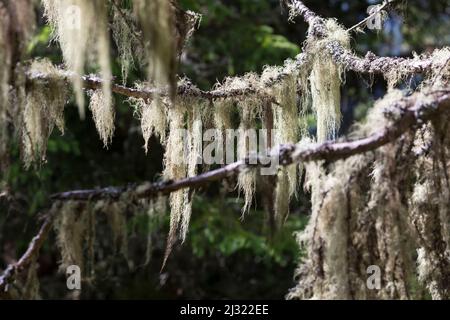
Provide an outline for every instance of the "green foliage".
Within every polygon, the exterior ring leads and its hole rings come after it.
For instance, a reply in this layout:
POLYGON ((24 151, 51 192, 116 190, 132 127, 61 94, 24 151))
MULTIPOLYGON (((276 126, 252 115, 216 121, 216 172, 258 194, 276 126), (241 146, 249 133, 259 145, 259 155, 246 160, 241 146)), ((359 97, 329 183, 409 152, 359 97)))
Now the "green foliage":
POLYGON ((226 199, 212 202, 202 198, 195 200, 193 209, 196 214, 190 230, 189 244, 192 248, 193 253, 200 258, 213 254, 218 250, 223 257, 227 257, 244 252, 254 256, 256 260, 260 261, 267 264, 277 264, 284 267, 298 258, 298 253, 292 233, 297 230, 302 229, 306 221, 306 216, 301 219, 297 216, 289 219, 282 231, 276 234, 273 239, 269 239, 269 234, 267 229, 261 230, 263 213, 261 212, 251 212, 251 214, 247 215, 244 221, 239 220, 235 212, 239 212, 241 206, 237 204, 235 199, 226 199))

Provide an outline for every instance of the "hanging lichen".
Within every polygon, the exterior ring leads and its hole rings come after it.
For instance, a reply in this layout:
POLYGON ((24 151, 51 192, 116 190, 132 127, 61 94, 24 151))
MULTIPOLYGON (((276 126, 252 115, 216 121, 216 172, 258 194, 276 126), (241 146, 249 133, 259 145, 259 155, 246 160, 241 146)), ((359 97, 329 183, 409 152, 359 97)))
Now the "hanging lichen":
POLYGON ((40 292, 40 286, 39 279, 37 273, 38 265, 35 260, 29 265, 26 279, 21 296, 22 299, 29 300, 37 300, 41 299, 40 292))
POLYGON ((29 69, 29 75, 36 78, 28 85, 25 94, 21 99, 22 118, 21 125, 22 129, 23 151, 25 166, 28 167, 35 161, 44 162, 45 160, 47 145, 47 141, 55 125, 64 134, 64 115, 63 113, 67 98, 67 92, 65 82, 61 75, 61 71, 56 68, 47 60, 39 60, 33 62, 29 69), (41 79, 38 77, 42 74, 46 74, 46 79, 41 79))
POLYGON ((121 201, 115 201, 106 204, 105 208, 102 210, 107 214, 107 219, 111 229, 113 237, 114 248, 116 252, 120 252, 126 258, 128 254, 128 233, 127 229, 126 208, 126 203, 121 201))
POLYGON ((120 61, 122 81, 125 84, 127 80, 130 69, 135 66, 135 57, 137 57, 139 62, 142 60, 143 50, 142 46, 138 38, 138 33, 134 26, 132 13, 128 10, 114 6, 112 8, 113 12, 112 17, 113 22, 112 25, 112 34, 117 48, 120 61))
POLYGON ((145 260, 144 265, 149 265, 152 255, 153 245, 153 236, 155 236, 155 231, 160 222, 163 218, 166 211, 167 198, 161 196, 154 199, 150 200, 148 206, 147 213, 146 211, 148 221, 147 228, 147 238, 145 260))
MULTIPOLYGON (((300 115, 298 110, 297 87, 297 80, 294 73, 289 76, 276 88, 275 97, 278 104, 274 106, 274 127, 276 130, 276 140, 275 145, 298 143, 299 137, 299 122, 300 115)), ((275 206, 276 216, 279 224, 283 224, 289 213, 289 204, 292 196, 296 193, 297 185, 297 165, 291 165, 279 171, 276 191, 275 206)))
POLYGON ((444 159, 448 159, 450 142, 446 118, 433 124, 429 125, 418 132, 415 147, 415 153, 423 155, 416 163, 416 173, 417 179, 411 199, 410 218, 417 234, 419 248, 417 250, 417 264, 418 278, 427 288, 433 299, 448 299, 450 295, 448 284, 450 280, 450 188, 448 176, 450 164, 444 159))
POLYGON ((140 0, 133 0, 134 8, 142 29, 143 34, 149 61, 148 66, 149 79, 158 87, 170 86, 170 98, 175 99, 176 79, 176 47, 174 39, 175 32, 174 30, 175 24, 174 9, 170 1, 164 0, 156 0, 152 1, 140 0))
POLYGON ((105 103, 109 105, 112 99, 111 94, 111 83, 110 48, 108 26, 108 9, 107 5, 104 1, 76 0, 43 0, 45 14, 49 22, 54 27, 54 36, 58 40, 62 50, 64 60, 67 66, 74 74, 72 77, 79 109, 80 117, 84 119, 85 115, 84 102, 83 81, 82 76, 84 72, 86 61, 88 56, 97 56, 97 62, 100 67, 102 78, 102 88, 105 103))
POLYGON ((55 218, 54 226, 57 237, 57 244, 60 250, 61 254, 60 271, 65 272, 68 266, 75 265, 80 267, 84 266, 84 250, 85 238, 88 227, 87 213, 82 206, 75 202, 65 202, 55 218))
POLYGON ((232 117, 234 109, 234 104, 233 100, 229 99, 218 99, 214 101, 214 126, 218 131, 220 135, 218 138, 220 138, 219 145, 224 145, 225 141, 226 130, 233 129, 232 117))
MULTIPOLYGON (((203 141, 202 130, 203 123, 202 116, 202 110, 205 108, 203 103, 198 102, 191 106, 191 109, 189 113, 188 134, 188 143, 187 150, 188 154, 187 159, 187 176, 192 177, 196 176, 198 172, 198 166, 202 160, 203 141)), ((192 202, 193 192, 188 191, 185 195, 184 211, 182 217, 180 228, 181 239, 184 243, 188 232, 192 210, 192 202)))
POLYGON ((312 38, 307 40, 306 45, 306 49, 312 56, 312 71, 309 78, 311 87, 312 107, 316 115, 317 127, 317 136, 318 142, 323 142, 327 140, 336 138, 341 122, 340 102, 341 98, 340 88, 342 81, 342 67, 336 64, 332 58, 326 47, 330 42, 336 41, 346 48, 350 48, 350 39, 348 33, 334 20, 331 19, 326 21, 327 37, 323 39, 312 38))
MULTIPOLYGON (((253 133, 252 129, 256 127, 256 120, 257 116, 262 111, 258 108, 261 107, 259 100, 254 98, 250 97, 238 102, 239 103, 241 114, 241 121, 239 129, 239 134, 237 151, 238 159, 244 159, 249 156, 254 155, 257 151, 257 146, 255 145, 256 139, 252 134, 253 133)), ((244 205, 242 209, 242 218, 250 209, 253 203, 253 200, 256 187, 256 171, 251 169, 245 170, 239 174, 238 181, 238 190, 244 194, 244 205)))
POLYGON ((7 160, 6 159, 7 154, 9 137, 8 134, 8 121, 9 97, 9 90, 11 55, 11 49, 8 32, 10 25, 10 18, 8 12, 2 3, 0 3, 0 65, 3 65, 0 69, 0 169, 2 172, 7 169, 5 168, 7 160))
MULTIPOLYGON (((141 98, 129 98, 128 100, 134 107, 136 111, 135 112, 138 116, 141 122, 141 128, 144 140, 144 148, 146 153, 148 153, 148 146, 150 138, 154 135, 159 138, 160 143, 164 145, 166 142, 167 118, 166 104, 162 101, 161 97, 157 96, 153 100, 149 101, 141 98)), ((145 88, 145 84, 139 84, 137 88, 143 89, 145 88)))
POLYGON ((115 124, 114 126, 115 113, 114 108, 110 102, 106 100, 103 91, 97 90, 91 93, 90 100, 89 108, 92 112, 93 118, 99 135, 105 147, 108 147, 112 140, 114 134, 115 124))
POLYGON ((17 123, 16 118, 19 118, 21 111, 19 105, 15 100, 14 89, 18 91, 17 87, 25 81, 14 80, 15 76, 12 71, 15 67, 14 63, 21 60, 25 57, 28 44, 35 27, 36 20, 33 0, 18 0, 16 1, 3 1, 0 5, 0 110, 0 172, 6 173, 10 163, 9 157, 11 148, 9 144, 12 134, 10 125, 17 123), (9 87, 12 83, 16 83, 16 88, 9 87))
MULTIPOLYGON (((180 99, 173 107, 169 108, 168 116, 169 122, 169 135, 166 144, 166 150, 164 160, 165 167, 163 176, 167 179, 181 179, 187 177, 187 159, 188 153, 187 151, 185 130, 186 126, 185 120, 186 108, 190 105, 189 101, 180 99)), ((183 215, 191 210, 185 206, 190 206, 189 196, 189 192, 185 190, 180 190, 170 194, 169 200, 171 212, 170 215, 170 228, 167 242, 167 246, 165 260, 166 261, 177 238, 177 233, 183 220, 183 215)))

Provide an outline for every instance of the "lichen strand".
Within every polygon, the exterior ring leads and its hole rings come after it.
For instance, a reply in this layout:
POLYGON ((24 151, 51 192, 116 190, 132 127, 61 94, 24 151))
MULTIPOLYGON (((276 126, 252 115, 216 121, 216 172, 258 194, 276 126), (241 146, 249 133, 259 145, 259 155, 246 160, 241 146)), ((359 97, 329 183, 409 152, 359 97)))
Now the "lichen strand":
POLYGON ((12 64, 25 58, 28 44, 34 30, 36 21, 34 6, 34 1, 30 0, 18 0, 16 1, 3 1, 0 5, 0 111, 0 172, 7 173, 10 162, 10 148, 9 143, 11 136, 10 124, 15 124, 17 131, 23 127, 16 124, 21 124, 22 120, 18 120, 22 115, 23 110, 19 106, 17 95, 14 94, 14 89, 22 91, 24 88, 17 89, 18 85, 24 83, 23 79, 19 81, 16 77, 25 77, 22 75, 16 75, 11 71, 16 67, 12 64), (17 84, 15 88, 9 86, 14 83, 17 84))
MULTIPOLYGON (((128 101, 135 107, 135 112, 138 116, 141 122, 141 130, 143 135, 145 152, 148 153, 148 147, 149 141, 152 136, 156 136, 159 140, 161 144, 165 145, 166 141, 167 121, 168 123, 167 116, 166 104, 162 101, 161 97, 154 97, 156 98, 150 101, 138 98, 129 98, 128 101)), ((146 86, 142 84, 137 86, 142 89, 146 86)))
POLYGON ((174 37, 175 33, 175 24, 174 9, 170 1, 164 0, 156 0, 152 1, 140 0, 133 0, 134 8, 142 29, 147 53, 148 51, 148 59, 149 80, 159 87, 170 86, 170 98, 175 99, 176 79, 176 45, 174 37))
MULTIPOLYGON (((192 177, 196 176, 198 172, 198 164, 202 161, 203 139, 202 133, 203 125, 203 118, 202 111, 206 110, 205 105, 201 102, 197 102, 191 106, 188 119, 188 133, 189 131, 187 150, 188 154, 187 157, 187 176, 192 177)), ((192 203, 193 191, 188 191, 185 195, 184 209, 180 227, 180 233, 182 242, 184 242, 188 232, 192 210, 192 203)))
POLYGON ((0 169, 2 172, 6 172, 7 154, 9 137, 8 134, 8 111, 10 102, 9 99, 9 92, 10 70, 12 49, 9 42, 8 32, 10 25, 10 18, 7 10, 1 2, 0 4, 0 64, 2 67, 0 70, 0 169))
POLYGON ((128 257, 128 242, 127 219, 126 220, 127 207, 126 202, 122 201, 117 201, 115 202, 111 202, 106 204, 103 210, 107 214, 107 219, 111 229, 113 237, 113 242, 115 251, 121 253, 124 257, 128 257))
POLYGON ((56 234, 57 244, 60 250, 61 254, 60 270, 64 273, 68 266, 73 265, 84 266, 84 256, 85 238, 88 227, 88 214, 83 206, 75 202, 70 201, 63 204, 60 211, 58 212, 55 218, 54 226, 56 234))
POLYGON ((96 57, 95 61, 99 65, 103 81, 102 87, 105 103, 111 104, 111 83, 110 48, 108 26, 108 8, 106 3, 102 1, 78 0, 43 0, 45 14, 54 31, 54 36, 59 42, 63 55, 65 63, 70 70, 74 72, 72 79, 81 118, 85 118, 84 102, 83 81, 81 77, 84 73, 85 66, 88 57, 96 57))
MULTIPOLYGON (((188 161, 189 151, 185 142, 185 133, 186 123, 185 118, 188 106, 190 106, 190 99, 180 99, 170 108, 168 113, 169 125, 169 135, 166 144, 166 150, 164 160, 165 167, 163 176, 167 179, 181 179, 186 177, 188 173, 188 161)), ((190 208, 189 190, 180 190, 172 193, 169 197, 170 209, 171 209, 170 218, 170 228, 168 236, 167 245, 164 264, 165 264, 177 239, 177 233, 181 226, 184 219, 184 214, 190 214, 190 208)))
POLYGON ((41 299, 40 292, 40 284, 37 272, 38 266, 38 265, 34 259, 28 268, 26 279, 24 285, 22 289, 21 299, 28 300, 37 300, 41 299))
POLYGON ((66 103, 68 94, 65 83, 61 75, 61 71, 53 66, 48 60, 37 60, 32 63, 29 69, 30 74, 47 74, 46 80, 35 79, 28 87, 25 92, 25 96, 20 99, 21 104, 22 118, 20 123, 15 124, 22 127, 22 150, 25 166, 28 167, 34 162, 44 162, 45 160, 47 145, 47 141, 51 134, 55 125, 64 133, 64 107, 66 103))
POLYGON ((137 61, 140 64, 143 59, 143 49, 138 37, 137 39, 138 32, 135 27, 133 14, 128 10, 123 8, 119 9, 112 5, 112 33, 114 41, 116 45, 120 61, 122 80, 124 85, 127 81, 129 70, 135 67, 137 61))
MULTIPOLYGON (((238 140, 237 152, 238 158, 242 160, 249 156, 254 155, 253 153, 257 152, 257 146, 253 145, 256 137, 252 137, 252 133, 251 129, 255 128, 257 117, 261 115, 262 109, 261 111, 262 101, 256 96, 250 96, 238 102, 239 107, 241 114, 240 126, 239 128, 240 132, 238 140)), ((240 193, 242 192, 244 196, 244 204, 242 210, 242 219, 248 213, 252 205, 256 187, 256 170, 250 169, 246 169, 239 174, 237 186, 240 193)))
POLYGON ((329 52, 325 48, 329 42, 336 41, 346 48, 350 48, 350 36, 335 20, 331 19, 326 21, 327 37, 323 39, 309 38, 306 43, 306 49, 312 56, 312 71, 309 78, 311 87, 312 107, 316 115, 317 125, 317 138, 318 142, 322 142, 335 139, 339 130, 341 119, 340 103, 341 98, 340 87, 343 80, 342 76, 343 68, 334 62, 329 52))
POLYGON ((106 99, 102 90, 95 90, 97 91, 91 92, 89 108, 91 110, 94 121, 99 135, 105 147, 107 147, 111 143, 115 128, 114 120, 115 118, 115 111, 111 103, 106 99))
POLYGON ((448 161, 450 140, 447 128, 446 119, 427 126, 418 132, 414 152, 424 154, 416 163, 416 182, 410 202, 411 209, 409 213, 417 235, 419 247, 417 251, 418 278, 427 288, 433 299, 450 299, 450 293, 449 287, 450 279, 450 186, 448 176, 450 165, 448 161))
POLYGON ((150 200, 148 205, 147 212, 148 225, 147 226, 147 238, 145 260, 144 265, 148 265, 152 257, 153 243, 153 237, 155 236, 155 232, 160 224, 160 222, 164 217, 167 210, 166 205, 167 207, 167 200, 164 196, 160 196, 155 199, 150 200))
MULTIPOLYGON (((300 138, 300 115, 298 105, 298 98, 297 91, 298 87, 296 73, 292 73, 291 75, 287 76, 285 80, 275 87, 275 98, 279 105, 273 105, 274 113, 274 129, 276 130, 275 141, 275 146, 286 144, 294 144, 298 142, 300 138)), ((275 194, 275 211, 277 220, 279 224, 283 224, 289 213, 289 204, 292 197, 296 192, 297 186, 297 166, 291 165, 279 171, 278 176, 275 194)))

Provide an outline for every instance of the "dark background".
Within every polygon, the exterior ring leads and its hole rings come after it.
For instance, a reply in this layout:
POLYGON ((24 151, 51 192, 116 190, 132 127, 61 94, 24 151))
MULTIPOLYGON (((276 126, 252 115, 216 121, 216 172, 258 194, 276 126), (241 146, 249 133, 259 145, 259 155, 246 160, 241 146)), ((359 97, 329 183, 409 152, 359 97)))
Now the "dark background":
MULTIPOLYGON (((129 257, 125 258, 108 245, 111 236, 106 224, 99 219, 96 270, 96 279, 92 284, 85 283, 81 298, 140 298, 156 298, 281 299, 294 284, 294 271, 301 254, 292 232, 301 231, 307 221, 310 209, 306 194, 300 193, 299 198, 293 202, 291 214, 284 228, 271 237, 261 208, 257 205, 243 222, 239 221, 242 199, 237 199, 235 192, 225 192, 218 184, 199 192, 195 199, 190 231, 185 244, 176 247, 164 271, 160 273, 168 226, 168 215, 149 220, 145 213, 136 212, 128 221, 129 257), (148 233, 152 240, 151 262, 143 266, 148 233)), ((116 131, 112 145, 106 150, 97 135, 92 118, 80 121, 73 100, 66 110, 67 131, 62 137, 56 129, 49 142, 47 163, 27 171, 22 166, 17 140, 11 147, 12 165, 10 171, 2 174, 6 181, 1 187, 8 197, 0 197, 0 270, 22 254, 37 228, 36 217, 49 207, 48 195, 60 191, 159 180, 162 169, 163 148, 152 139, 149 155, 145 155, 139 124, 128 104, 116 95, 116 131)), ((228 76, 239 75, 252 71, 260 72, 265 65, 280 65, 286 59, 300 53, 308 26, 299 18, 293 23, 288 22, 286 9, 281 8, 278 0, 265 1, 261 0, 181 0, 183 7, 203 14, 202 22, 182 56, 179 75, 185 75, 204 90, 228 76)), ((450 43, 449 0, 427 1, 400 1, 400 6, 392 12, 382 31, 353 34, 352 44, 355 51, 363 55, 369 50, 381 55, 410 56, 412 52, 429 52, 450 43)), ((363 118, 375 99, 384 94, 386 85, 383 79, 364 77, 348 72, 342 94, 342 109, 344 120, 341 134, 345 134, 352 123, 363 118)), ((42 298, 62 298, 69 297, 65 287, 65 278, 57 273, 58 252, 55 245, 55 239, 53 235, 46 243, 39 260, 42 298)), ((348 28, 366 17, 367 6, 378 2, 374 1, 330 1, 305 1, 306 5, 324 17, 335 17, 348 28)), ((50 42, 50 28, 44 24, 41 11, 38 26, 29 50, 30 56, 47 57, 57 64, 63 63, 57 43, 50 42)), ((143 70, 133 70, 128 83, 144 78, 143 70)), ((115 61, 114 74, 120 76, 120 68, 115 61)), ((314 133, 315 125, 311 118, 310 129, 314 133)))

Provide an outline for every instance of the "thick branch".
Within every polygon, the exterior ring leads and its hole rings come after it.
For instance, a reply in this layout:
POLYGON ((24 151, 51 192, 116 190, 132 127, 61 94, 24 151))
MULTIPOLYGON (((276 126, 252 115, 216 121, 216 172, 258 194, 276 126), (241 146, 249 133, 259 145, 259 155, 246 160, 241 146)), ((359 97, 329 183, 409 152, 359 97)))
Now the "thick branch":
MULTIPOLYGON (((285 67, 271 77, 266 79, 257 84, 247 82, 243 87, 238 89, 232 88, 218 88, 207 91, 198 89, 196 86, 190 83, 186 83, 178 86, 177 90, 177 94, 181 96, 201 98, 208 100, 243 97, 253 94, 257 94, 261 96, 268 95, 265 90, 281 82, 295 70, 300 69, 306 61, 306 54, 299 54, 295 59, 293 64, 285 67)), ((113 83, 112 86, 112 91, 117 94, 128 97, 149 100, 153 99, 155 95, 164 96, 168 95, 168 88, 150 88, 136 89, 113 83)), ((82 76, 85 90, 97 90, 102 88, 103 80, 95 75, 82 76)), ((43 73, 27 72, 27 81, 47 81, 48 75, 43 73)), ((76 76, 73 72, 65 71, 61 75, 68 80, 76 76)))
MULTIPOLYGON (((432 58, 415 58, 379 57, 370 52, 363 58, 356 55, 346 48, 342 46, 339 42, 334 41, 329 43, 326 47, 336 63, 342 65, 347 69, 360 73, 379 74, 386 74, 393 70, 398 70, 405 74, 413 74, 426 72, 432 68, 432 58)), ((296 0, 284 0, 291 9, 291 18, 298 16, 302 16, 305 21, 310 25, 310 32, 314 37, 321 38, 327 37, 327 32, 324 19, 305 6, 302 1, 296 0)))
POLYGON ((402 58, 379 57, 370 52, 363 58, 356 56, 349 50, 343 47, 338 42, 335 41, 328 43, 327 48, 335 62, 350 70, 360 73, 379 74, 388 74, 390 71, 397 70, 403 73, 416 74, 425 72, 431 69, 433 62, 431 58, 414 59, 402 58))
MULTIPOLYGON (((372 151, 397 139, 404 133, 429 120, 443 112, 450 110, 450 90, 442 91, 431 92, 427 97, 415 94, 396 103, 396 109, 401 110, 401 116, 389 126, 365 138, 359 140, 346 142, 328 142, 303 148, 297 145, 285 145, 281 147, 278 153, 271 155, 279 158, 279 163, 284 166, 299 162, 306 162, 324 160, 331 162, 347 158, 354 155, 372 151)), ((248 158, 218 169, 193 177, 175 181, 167 181, 153 184, 149 183, 137 186, 127 187, 110 187, 102 189, 72 191, 56 194, 50 197, 54 200, 75 200, 82 201, 104 199, 119 199, 121 195, 127 192, 137 198, 149 198, 170 193, 182 189, 188 188, 195 189, 230 176, 235 176, 245 169, 261 167, 261 163, 268 163, 260 158, 248 158)))

